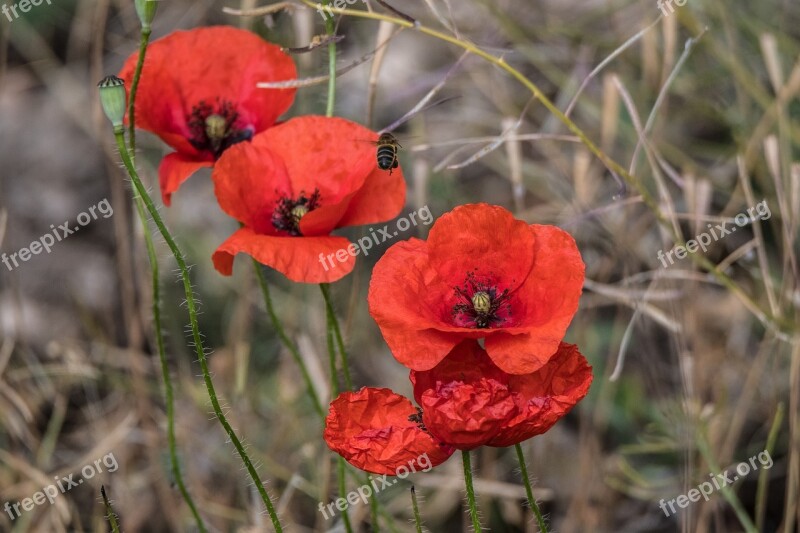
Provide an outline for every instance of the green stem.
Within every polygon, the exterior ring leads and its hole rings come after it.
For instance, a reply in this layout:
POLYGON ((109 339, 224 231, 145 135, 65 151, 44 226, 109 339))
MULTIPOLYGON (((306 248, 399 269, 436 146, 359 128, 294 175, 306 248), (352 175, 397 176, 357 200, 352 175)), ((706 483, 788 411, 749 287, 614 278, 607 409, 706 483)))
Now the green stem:
MULTIPOLYGON (((379 509, 378 502, 376 493, 371 495, 370 502, 371 528, 371 531, 375 533, 380 533, 379 514, 379 509)), ((372 476, 367 475, 367 482, 371 485, 373 480, 372 476)))
MULTIPOLYGON (((347 497, 346 486, 346 472, 345 470, 346 466, 344 458, 338 455, 338 470, 339 492, 340 497, 345 498, 347 497)), ((342 516, 344 525, 347 533, 353 533, 353 529, 347 509, 344 509, 342 516)))
POLYGON ((333 328, 333 333, 335 337, 340 355, 342 360, 343 373, 346 387, 349 391, 353 389, 353 385, 349 365, 349 358, 346 350, 341 331, 335 312, 330 294, 330 285, 323 282, 320 286, 325 302, 327 314, 329 319, 329 326, 333 328))
POLYGON ((464 478, 470 515, 474 531, 478 532, 482 531, 474 491, 470 456, 470 452, 467 450, 462 450, 462 458, 464 473, 464 478))
POLYGON ((163 380, 165 389, 165 399, 167 419, 167 436, 172 474, 183 498, 189 507, 201 533, 207 532, 205 525, 184 483, 178 457, 175 433, 174 400, 174 395, 165 348, 162 326, 160 300, 160 285, 158 261, 141 197, 135 196, 135 206, 143 229, 147 253, 151 270, 152 294, 152 309, 157 349, 160 360, 163 380))
POLYGON ((539 527, 541 533, 547 533, 548 531, 543 515, 534 497, 523 452, 521 445, 518 442, 515 446, 518 459, 520 465, 521 473, 524 483, 529 504, 536 517, 539 527))
POLYGON ((138 195, 142 198, 149 214, 153 220, 174 256, 180 271, 185 293, 195 351, 202 371, 203 377, 214 412, 237 451, 256 487, 269 514, 275 529, 279 533, 283 531, 271 500, 252 462, 246 452, 240 440, 229 423, 221 407, 215 391, 209 368, 202 337, 200 333, 194 294, 188 269, 183 255, 164 223, 158 211, 143 184, 136 170, 125 144, 124 129, 120 126, 114 132, 121 157, 138 195))
POLYGON ((415 488, 413 485, 411 488, 411 492, 412 506, 415 524, 416 529, 417 533, 423 533, 421 522, 421 518, 418 506, 418 503, 415 488))
POLYGON ((106 493, 105 489, 103 485, 101 485, 101 493, 104 504, 106 511, 106 515, 111 527, 113 533, 120 533, 119 525, 117 519, 117 517, 109 500, 106 493))
POLYGON ((288 349, 300 370, 313 404, 314 409, 321 418, 325 419, 325 412, 319 396, 315 388, 308 369, 299 352, 298 348, 286 333, 275 311, 271 297, 269 287, 260 264, 254 258, 253 263, 258 283, 261 289, 267 312, 273 326, 284 346, 288 349))
MULTIPOLYGON (((326 117, 331 117, 334 115, 336 92, 336 43, 332 41, 328 45, 329 69, 328 92, 326 112, 326 117)), ((334 16, 329 14, 325 19, 326 32, 328 36, 333 36, 336 30, 334 16)), ((331 0, 324 0, 323 5, 327 6, 331 0)))
POLYGON ((331 394, 331 398, 335 398, 339 393, 339 389, 338 372, 336 362, 336 351, 333 343, 332 320, 329 312, 326 311, 326 342, 329 358, 329 366, 331 375, 330 380, 331 394))
POLYGON ((128 110, 129 128, 129 136, 130 152, 134 158, 136 145, 135 138, 135 117, 134 106, 146 53, 151 33, 151 28, 142 28, 141 32, 140 45, 136 68, 134 74, 130 90, 128 110))

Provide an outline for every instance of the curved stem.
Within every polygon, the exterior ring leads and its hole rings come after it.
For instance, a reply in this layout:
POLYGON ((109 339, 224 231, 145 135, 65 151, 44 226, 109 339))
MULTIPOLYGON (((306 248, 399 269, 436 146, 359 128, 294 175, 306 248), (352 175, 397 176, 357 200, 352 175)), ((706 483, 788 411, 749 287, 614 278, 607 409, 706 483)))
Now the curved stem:
POLYGON ((134 74, 130 90, 128 110, 129 128, 129 136, 130 152, 134 158, 136 145, 135 138, 135 117, 134 106, 139 83, 151 32, 151 28, 142 28, 141 32, 140 45, 136 68, 134 74))
POLYGON ((345 383, 347 390, 353 390, 353 385, 349 365, 349 358, 346 350, 341 331, 335 312, 330 294, 330 285, 323 282, 320 286, 325 302, 327 315, 329 320, 329 325, 332 329, 342 361, 342 367, 345 383))
POLYGON ((299 352, 298 348, 285 332, 274 308, 268 284, 262 270, 260 263, 253 259, 254 270, 263 296, 267 313, 275 330, 283 344, 290 352, 300 370, 313 404, 315 410, 320 417, 324 419, 325 413, 319 396, 315 388, 307 367, 299 352))
POLYGON ((548 531, 544 518, 538 505, 533 495, 532 487, 531 486, 522 448, 518 442, 515 447, 526 491, 528 502, 536 517, 541 533, 547 533, 548 531))
POLYGON ((161 317, 160 294, 160 281, 157 255, 155 249, 142 200, 138 195, 134 202, 143 230, 148 258, 151 271, 152 295, 152 307, 153 319, 157 349, 161 365, 162 377, 164 385, 167 420, 167 435, 171 469, 175 481, 184 500, 188 505, 200 532, 205 533, 207 530, 194 502, 185 485, 180 466, 178 457, 175 433, 174 398, 173 388, 165 348, 161 317))
POLYGON ((471 465, 470 454, 469 450, 462 450, 462 458, 464 473, 464 478, 470 515, 474 531, 478 532, 482 531, 474 492, 471 465))
POLYGON ((237 435, 229 423, 218 400, 209 369, 202 337, 200 333, 195 298, 188 269, 183 255, 164 223, 158 211, 139 177, 125 144, 124 135, 124 128, 115 129, 115 136, 122 160, 138 194, 142 199, 150 216, 153 220, 174 256, 179 268, 186 298, 194 347, 202 371, 203 377, 212 406, 214 412, 237 451, 256 487, 268 512, 276 531, 281 533, 283 530, 271 500, 254 466, 237 435))

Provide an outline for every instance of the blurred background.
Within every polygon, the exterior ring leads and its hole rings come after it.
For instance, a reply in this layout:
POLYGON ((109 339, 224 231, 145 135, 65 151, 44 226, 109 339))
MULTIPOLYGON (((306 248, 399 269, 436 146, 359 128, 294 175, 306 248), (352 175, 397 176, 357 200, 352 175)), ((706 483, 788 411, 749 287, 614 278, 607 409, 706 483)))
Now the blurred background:
MULTIPOLYGON (((800 525, 800 364, 798 266, 800 214, 800 4, 794 0, 657 2, 548 0, 414 0, 394 6, 427 25, 503 58, 530 79, 604 151, 636 177, 642 190, 623 185, 559 120, 508 74, 479 57, 465 57, 456 46, 380 22, 344 17, 339 26, 338 64, 343 68, 384 47, 339 77, 336 113, 379 130, 401 116, 444 79, 440 95, 458 98, 418 114, 397 130, 409 191, 407 213, 427 206, 436 218, 459 204, 482 201, 506 206, 528 222, 556 224, 574 234, 588 269, 584 295, 566 340, 578 344, 594 368, 595 380, 587 398, 552 430, 523 444, 536 493, 554 531, 795 532, 800 525), (759 217, 674 264, 659 258, 675 246, 666 227, 693 238, 760 204, 759 217), (752 470, 727 489, 671 514, 659 506, 743 462, 752 470)), ((97 98, 96 83, 137 50, 140 26, 131 0, 46 0, 17 17, 0 15, 0 252, 10 255, 95 206, 95 215, 77 232, 24 262, 0 264, 0 505, 17 503, 72 473, 86 482, 20 515, 2 510, 1 531, 108 531, 99 488, 104 484, 125 531, 195 531, 196 526, 171 477, 166 445, 164 393, 152 329, 149 268, 130 188, 97 98)), ((316 508, 336 497, 333 461, 297 368, 268 321, 251 267, 241 258, 231 278, 220 277, 210 262, 211 252, 238 227, 217 208, 208 171, 188 181, 162 214, 190 261, 214 378, 231 422, 245 441, 289 531, 343 530, 338 520, 325 520, 316 508)), ((167 350, 176 391, 177 442, 188 488, 212 531, 271 531, 258 496, 213 413, 185 330, 187 317, 173 257, 159 240, 167 350)), ((407 371, 393 360, 365 304, 370 273, 386 242, 331 288, 358 385, 381 386, 410 396, 407 371)), ((284 47, 303 47, 324 30, 321 16, 306 7, 294 7, 274 14, 240 17, 222 11, 260 7, 253 1, 161 1, 153 29, 154 40, 175 30, 223 23, 247 28, 284 47)), ((427 474, 416 474, 379 494, 383 531, 413 531, 409 487, 415 484, 424 524, 432 532, 468 531, 461 468, 457 457, 427 474)), ((535 531, 513 449, 482 448, 473 458, 483 524, 495 532, 535 531)), ((298 346, 324 399, 328 397, 324 304, 318 290, 267 271, 279 317, 298 346)), ((168 147, 144 131, 139 135, 137 164, 146 182, 155 186, 157 165, 168 147)), ((325 111, 325 83, 300 88, 287 117, 325 111)), ((294 56, 302 79, 326 74, 326 48, 294 56)), ((354 528, 371 532, 367 505, 351 507, 354 528)), ((416 225, 401 237, 425 236, 428 226, 416 225)), ((344 232, 353 239, 376 227, 344 232)), ((385 9, 357 2, 352 9, 385 9)))

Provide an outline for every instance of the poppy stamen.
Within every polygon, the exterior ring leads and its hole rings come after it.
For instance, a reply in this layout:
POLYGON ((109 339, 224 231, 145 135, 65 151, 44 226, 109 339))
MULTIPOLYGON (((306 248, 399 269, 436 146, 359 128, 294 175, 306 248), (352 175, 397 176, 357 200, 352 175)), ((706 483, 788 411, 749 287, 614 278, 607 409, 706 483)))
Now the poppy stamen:
POLYGON ((503 323, 510 314, 509 293, 508 288, 502 291, 488 282, 477 280, 473 272, 469 272, 463 287, 455 287, 456 295, 459 301, 453 308, 453 318, 458 326, 482 329, 494 327, 503 323))
POLYGON ((245 127, 239 123, 239 114, 232 103, 227 101, 219 102, 214 106, 203 100, 193 108, 188 123, 191 134, 189 141, 198 150, 211 153, 217 160, 225 150, 236 143, 252 139, 253 133, 253 127, 245 127))
POLYGON ((282 197, 278 202, 272 216, 272 223, 276 230, 288 232, 291 236, 298 236, 302 235, 299 228, 300 221, 306 214, 320 206, 320 192, 316 188, 310 197, 301 192, 300 196, 296 199, 286 197, 282 197))

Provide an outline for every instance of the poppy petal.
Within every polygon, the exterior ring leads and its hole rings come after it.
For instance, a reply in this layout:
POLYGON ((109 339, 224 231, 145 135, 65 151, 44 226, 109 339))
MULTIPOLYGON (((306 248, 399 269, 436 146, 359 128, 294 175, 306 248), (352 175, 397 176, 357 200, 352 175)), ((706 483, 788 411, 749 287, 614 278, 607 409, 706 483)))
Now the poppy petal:
POLYGON ((213 166, 213 161, 196 158, 192 158, 179 152, 173 152, 164 157, 159 166, 159 179, 163 202, 167 206, 171 205, 171 194, 178 190, 181 184, 185 181, 200 168, 213 166))
POLYGON ((357 468, 376 474, 397 475, 401 468, 409 469, 422 466, 425 471, 444 462, 455 451, 452 447, 442 444, 409 418, 418 413, 408 399, 384 388, 363 388, 357 392, 344 392, 331 403, 324 433, 324 438, 329 447, 357 468))
MULTIPOLYGON (((178 151, 187 151, 189 130, 187 118, 195 105, 201 102, 229 101, 236 105, 239 118, 257 133, 273 125, 279 116, 291 107, 296 89, 258 89, 257 82, 291 80, 297 77, 294 61, 277 46, 267 42, 250 32, 229 26, 217 26, 174 32, 149 45, 136 100, 136 119, 138 127, 154 132, 178 151)), ((119 75, 130 86, 139 53, 134 53, 127 60, 119 75)))
POLYGON ((280 272, 292 281, 308 283, 330 283, 340 279, 353 270, 355 263, 355 257, 347 252, 350 243, 346 238, 333 236, 308 237, 275 236, 258 234, 247 226, 238 230, 215 251, 212 258, 215 267, 222 275, 231 275, 235 255, 241 252, 250 255, 259 262, 280 272), (329 255, 335 260, 328 260, 329 255))
POLYGON ((543 366, 558 348, 577 310, 585 276, 585 267, 574 239, 566 232, 554 226, 540 225, 530 225, 536 235, 535 250, 535 264, 524 284, 514 294, 515 307, 514 314, 517 318, 513 327, 491 333, 486 339, 485 347, 493 361, 504 371, 514 374, 529 373, 543 366))
POLYGON ((530 374, 509 376, 509 385, 519 409, 519 414, 506 424, 499 434, 489 442, 489 446, 504 447, 519 443, 549 430, 557 421, 568 413, 588 392, 593 378, 591 367, 575 345, 561 343, 558 351, 542 368, 530 374))
POLYGON ((428 240, 430 263, 442 279, 454 286, 463 284, 469 273, 490 280, 502 290, 514 291, 526 279, 534 262, 534 251, 535 236, 526 222, 517 219, 505 208, 485 204, 472 204, 457 207, 439 218, 431 229, 428 240))
POLYGON ((311 193, 318 188, 320 192, 322 206, 338 204, 360 189, 369 175, 377 166, 375 147, 368 142, 377 138, 377 134, 358 124, 341 118, 317 116, 303 116, 294 118, 264 132, 258 140, 274 152, 280 154, 285 163, 294 194, 311 193))
POLYGON ((381 222, 396 218, 404 207, 406 198, 406 185, 401 167, 394 169, 391 175, 386 171, 379 169, 373 170, 368 176, 363 186, 355 195, 348 204, 348 210, 339 222, 339 226, 354 226, 381 222), (380 197, 380 201, 375 200, 380 197))
POLYGON ((400 242, 389 248, 374 267, 370 284, 368 298, 370 312, 380 328, 384 338, 396 359, 403 365, 416 370, 429 370, 438 364, 463 338, 463 334, 439 331, 436 326, 443 312, 440 295, 445 288, 441 287, 435 272, 428 266, 427 243, 418 239, 413 238, 407 241, 400 242))
POLYGON ((226 150, 214 166, 212 177, 216 197, 222 210, 235 219, 259 233, 276 235, 272 222, 272 215, 280 197, 292 194, 287 171, 283 159, 260 141, 261 133, 251 143, 239 143, 226 150))

